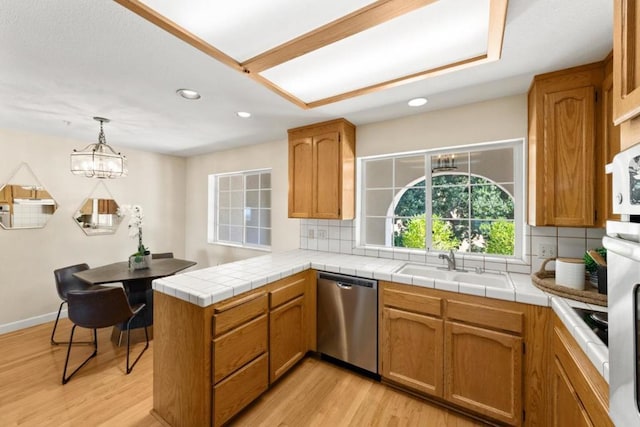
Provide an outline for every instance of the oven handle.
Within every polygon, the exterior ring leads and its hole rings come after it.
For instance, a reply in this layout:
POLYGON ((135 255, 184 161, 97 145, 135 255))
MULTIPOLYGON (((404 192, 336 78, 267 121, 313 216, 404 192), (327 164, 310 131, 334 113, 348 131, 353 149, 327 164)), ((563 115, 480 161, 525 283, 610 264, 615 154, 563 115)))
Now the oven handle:
POLYGON ((621 256, 640 262, 640 243, 635 242, 618 238, 607 236, 603 236, 603 244, 606 249, 615 253, 621 256))

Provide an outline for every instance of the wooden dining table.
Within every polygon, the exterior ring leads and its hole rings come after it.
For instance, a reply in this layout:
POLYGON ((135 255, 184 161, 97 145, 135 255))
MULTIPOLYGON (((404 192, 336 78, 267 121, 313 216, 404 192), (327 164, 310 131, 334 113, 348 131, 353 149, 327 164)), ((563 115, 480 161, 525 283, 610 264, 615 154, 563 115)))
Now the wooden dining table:
MULTIPOLYGON (((174 258, 159 258, 151 260, 148 268, 130 271, 128 262, 118 262, 74 273, 74 276, 87 283, 94 285, 100 285, 118 283, 122 283, 131 305, 145 303, 144 315, 139 318, 135 317, 131 323, 131 330, 153 325, 153 301, 152 280, 172 275, 197 264, 193 261, 174 258)), ((122 332, 127 326, 121 325, 114 329, 112 336, 117 343, 121 344, 122 332)))

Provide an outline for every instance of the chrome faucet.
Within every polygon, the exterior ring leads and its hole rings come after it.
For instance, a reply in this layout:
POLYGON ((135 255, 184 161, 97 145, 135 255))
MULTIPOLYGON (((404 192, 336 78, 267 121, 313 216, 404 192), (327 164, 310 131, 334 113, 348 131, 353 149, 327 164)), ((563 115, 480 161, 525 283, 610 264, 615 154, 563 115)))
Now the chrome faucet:
POLYGON ((443 254, 439 254, 438 258, 441 259, 445 259, 447 262, 447 266, 448 270, 456 270, 456 264, 455 255, 453 249, 450 249, 449 255, 443 254))

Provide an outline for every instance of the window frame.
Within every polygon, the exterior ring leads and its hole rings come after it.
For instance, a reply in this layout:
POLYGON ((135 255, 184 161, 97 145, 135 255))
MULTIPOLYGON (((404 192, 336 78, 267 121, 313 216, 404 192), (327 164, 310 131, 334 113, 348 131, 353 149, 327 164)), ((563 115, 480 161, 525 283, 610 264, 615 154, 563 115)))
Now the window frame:
MULTIPOLYGON (((427 228, 425 249, 393 246, 393 241, 385 235, 385 245, 367 244, 365 240, 366 224, 367 218, 365 210, 366 202, 366 173, 365 162, 373 160, 394 159, 406 157, 425 155, 425 188, 429 202, 432 192, 432 175, 430 166, 433 158, 442 155, 479 152, 505 148, 513 148, 514 198, 514 208, 515 242, 513 255, 472 252, 458 252, 467 257, 491 257, 502 259, 525 260, 527 254, 526 247, 525 223, 527 206, 526 193, 526 176, 527 172, 525 158, 526 143, 524 137, 511 139, 429 149, 362 157, 357 157, 357 193, 355 233, 356 237, 355 246, 360 249, 367 250, 377 250, 381 252, 423 253, 427 252, 440 253, 444 251, 431 249, 431 224, 427 228), (390 245, 386 245, 390 239, 390 245)), ((425 218, 431 218, 432 210, 432 204, 428 202, 425 205, 425 218)), ((393 195, 392 200, 399 200, 404 191, 393 195)), ((391 172, 395 177, 395 161, 391 172)), ((403 187, 405 190, 411 187, 408 183, 403 187)), ((385 224, 385 230, 389 232, 387 228, 389 224, 385 224)), ((390 188, 395 188, 393 181, 390 188)))
POLYGON ((220 173, 208 174, 208 221, 207 240, 209 244, 257 250, 270 252, 272 247, 272 241, 273 237, 272 230, 272 219, 271 214, 273 210, 272 205, 273 190, 272 179, 272 168, 257 169, 220 173), (247 176, 255 175, 259 176, 264 173, 268 173, 270 183, 268 188, 262 188, 260 183, 258 191, 267 190, 271 193, 268 208, 259 207, 258 209, 267 209, 270 211, 268 228, 261 225, 257 227, 247 225, 246 214, 243 214, 242 235, 242 243, 226 240, 219 239, 219 222, 220 206, 219 200, 220 192, 218 186, 219 179, 223 177, 242 176, 242 183, 243 211, 247 210, 247 193, 246 182, 247 176), (247 228, 257 228, 259 234, 261 230, 269 230, 270 234, 269 245, 256 244, 247 242, 247 228))

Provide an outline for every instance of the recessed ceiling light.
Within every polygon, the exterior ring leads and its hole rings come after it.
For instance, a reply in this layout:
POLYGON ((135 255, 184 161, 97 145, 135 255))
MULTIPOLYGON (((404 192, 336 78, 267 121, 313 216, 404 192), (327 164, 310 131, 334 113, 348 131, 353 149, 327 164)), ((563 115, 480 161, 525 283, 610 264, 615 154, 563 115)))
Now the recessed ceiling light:
POLYGON ((189 89, 178 89, 176 92, 177 94, 186 99, 192 100, 196 100, 201 98, 201 96, 197 91, 189 89))
POLYGON ((408 105, 411 107, 417 107, 425 105, 427 103, 427 99, 422 97, 420 98, 415 98, 408 101, 408 105))
POLYGON ((236 115, 241 118, 247 118, 251 117, 251 113, 242 111, 238 111, 240 112, 236 112, 236 115))

